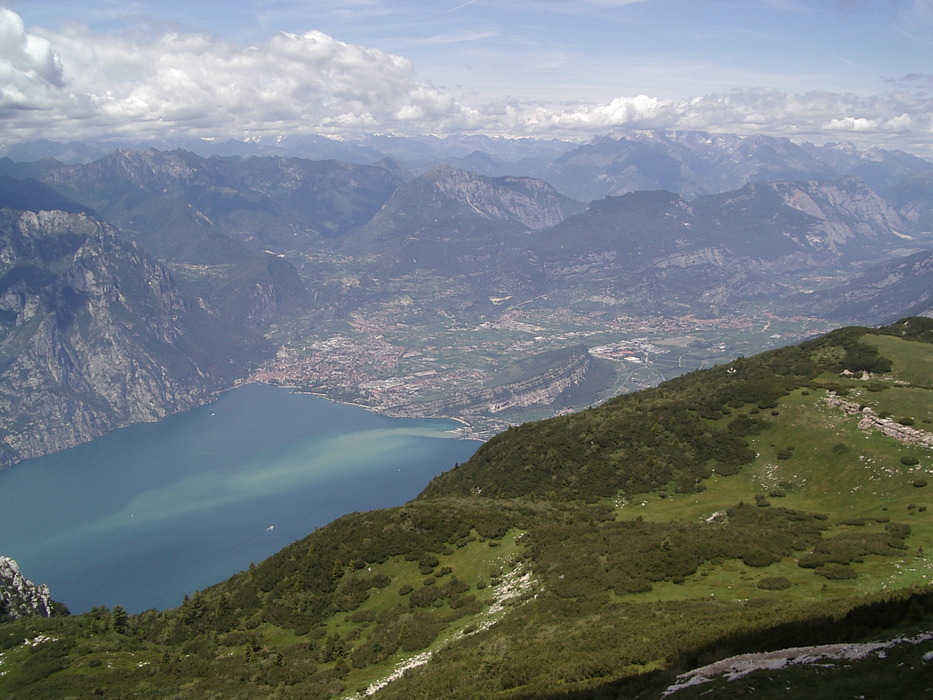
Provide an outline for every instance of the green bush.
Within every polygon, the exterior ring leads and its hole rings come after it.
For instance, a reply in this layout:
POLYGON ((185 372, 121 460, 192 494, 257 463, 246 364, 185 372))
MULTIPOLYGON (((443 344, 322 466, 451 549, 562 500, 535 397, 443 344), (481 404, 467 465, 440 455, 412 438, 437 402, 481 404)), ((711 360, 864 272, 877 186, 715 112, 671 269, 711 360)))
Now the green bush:
POLYGON ((766 577, 759 580, 757 587, 764 590, 784 590, 792 586, 792 582, 784 576, 776 576, 774 577, 766 577))
POLYGON ((400 634, 402 650, 410 652, 421 650, 429 645, 443 628, 443 623, 433 614, 426 612, 418 612, 406 625, 406 633, 400 634))
POLYGON ((761 568, 769 566, 781 558, 771 552, 764 550, 753 550, 743 555, 742 560, 748 567, 761 568))
POLYGON ((844 580, 853 579, 857 577, 856 571, 847 565, 830 562, 815 568, 814 572, 819 575, 831 580, 844 580))

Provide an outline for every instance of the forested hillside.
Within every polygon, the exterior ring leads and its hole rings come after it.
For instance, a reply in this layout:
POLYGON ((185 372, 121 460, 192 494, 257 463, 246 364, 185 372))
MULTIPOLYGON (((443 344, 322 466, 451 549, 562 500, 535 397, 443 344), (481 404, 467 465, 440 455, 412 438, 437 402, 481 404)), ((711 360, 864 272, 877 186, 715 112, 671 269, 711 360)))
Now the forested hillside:
POLYGON ((398 508, 346 515, 229 580, 189 596, 179 609, 129 616, 121 609, 98 609, 80 617, 20 620, 0 627, 0 694, 14 698, 108 695, 142 697, 327 698, 368 694, 393 698, 482 697, 694 697, 705 690, 749 692, 751 688, 824 687, 823 697, 889 697, 933 691, 925 659, 931 650, 933 605, 928 554, 933 543, 929 504, 933 410, 933 320, 907 319, 880 330, 850 327, 808 342, 693 373, 586 411, 508 430, 487 443, 470 461, 435 479, 416 500, 398 508), (815 681, 809 666, 747 674, 735 686, 707 671, 713 686, 696 685, 676 676, 730 655, 818 644, 893 639, 836 671, 824 664, 815 681))

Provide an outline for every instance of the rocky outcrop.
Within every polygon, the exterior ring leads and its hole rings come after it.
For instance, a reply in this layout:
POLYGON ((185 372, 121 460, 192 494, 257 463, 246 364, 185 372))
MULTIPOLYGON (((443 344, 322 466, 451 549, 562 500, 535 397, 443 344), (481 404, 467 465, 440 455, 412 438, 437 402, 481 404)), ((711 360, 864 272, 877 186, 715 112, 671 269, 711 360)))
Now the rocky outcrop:
POLYGON ((556 225, 568 216, 579 212, 582 207, 578 203, 561 196, 547 182, 525 177, 511 177, 489 178, 447 166, 440 166, 426 175, 440 193, 454 201, 465 203, 477 214, 485 218, 514 222, 535 230, 541 229, 556 225))
POLYGON ((840 398, 835 393, 831 393, 824 399, 829 406, 838 408, 847 414, 860 416, 858 428, 865 431, 877 430, 887 436, 909 444, 921 446, 933 450, 933 433, 917 429, 910 426, 903 425, 887 417, 882 417, 870 407, 860 405, 840 398))
POLYGON ((659 697, 664 698, 686 688, 712 682, 716 677, 724 677, 731 682, 757 671, 780 672, 791 667, 802 665, 832 667, 833 662, 846 661, 857 661, 870 657, 883 659, 890 650, 900 645, 919 645, 933 638, 932 633, 922 633, 912 637, 903 635, 889 641, 879 642, 830 644, 800 647, 757 653, 744 654, 730 657, 678 675, 675 683, 669 686, 659 697))
POLYGON ((923 447, 933 450, 933 433, 927 432, 903 425, 889 418, 882 418, 871 409, 866 407, 862 411, 858 427, 864 431, 877 430, 890 437, 906 443, 923 447))
POLYGON ((12 559, 4 556, 0 556, 0 622, 31 616, 52 617, 56 612, 57 605, 51 600, 49 588, 45 584, 37 585, 23 577, 16 562, 12 559))

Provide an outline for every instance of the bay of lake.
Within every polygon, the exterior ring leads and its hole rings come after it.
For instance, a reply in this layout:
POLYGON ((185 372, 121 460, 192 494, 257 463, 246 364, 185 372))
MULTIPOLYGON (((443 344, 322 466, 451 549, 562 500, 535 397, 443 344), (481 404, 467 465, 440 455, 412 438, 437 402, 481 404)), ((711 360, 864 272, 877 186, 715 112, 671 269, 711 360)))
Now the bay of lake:
POLYGON ((126 427, 85 445, 17 465, 0 473, 0 554, 17 560, 24 577, 50 585, 52 596, 78 614, 98 605, 121 605, 131 612, 179 606, 184 596, 221 581, 346 513, 400 505, 418 494, 432 477, 468 459, 481 443, 458 439, 450 431, 458 425, 450 420, 388 418, 357 407, 266 385, 248 385, 222 394, 215 402, 157 422, 126 427))

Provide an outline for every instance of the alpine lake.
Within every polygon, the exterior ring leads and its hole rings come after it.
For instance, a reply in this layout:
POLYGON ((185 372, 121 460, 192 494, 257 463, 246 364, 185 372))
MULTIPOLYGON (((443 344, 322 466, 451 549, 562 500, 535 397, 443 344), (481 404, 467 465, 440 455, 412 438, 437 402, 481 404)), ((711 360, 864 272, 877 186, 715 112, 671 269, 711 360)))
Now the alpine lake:
POLYGON ((0 473, 0 554, 16 559, 25 578, 49 585, 52 596, 78 614, 98 605, 121 605, 131 612, 178 606, 184 597, 228 577, 346 513, 400 505, 418 494, 432 477, 468 459, 481 443, 457 438, 452 420, 390 418, 356 407, 276 387, 251 384, 224 393, 216 401, 158 422, 128 426, 87 444, 19 464, 0 473))

